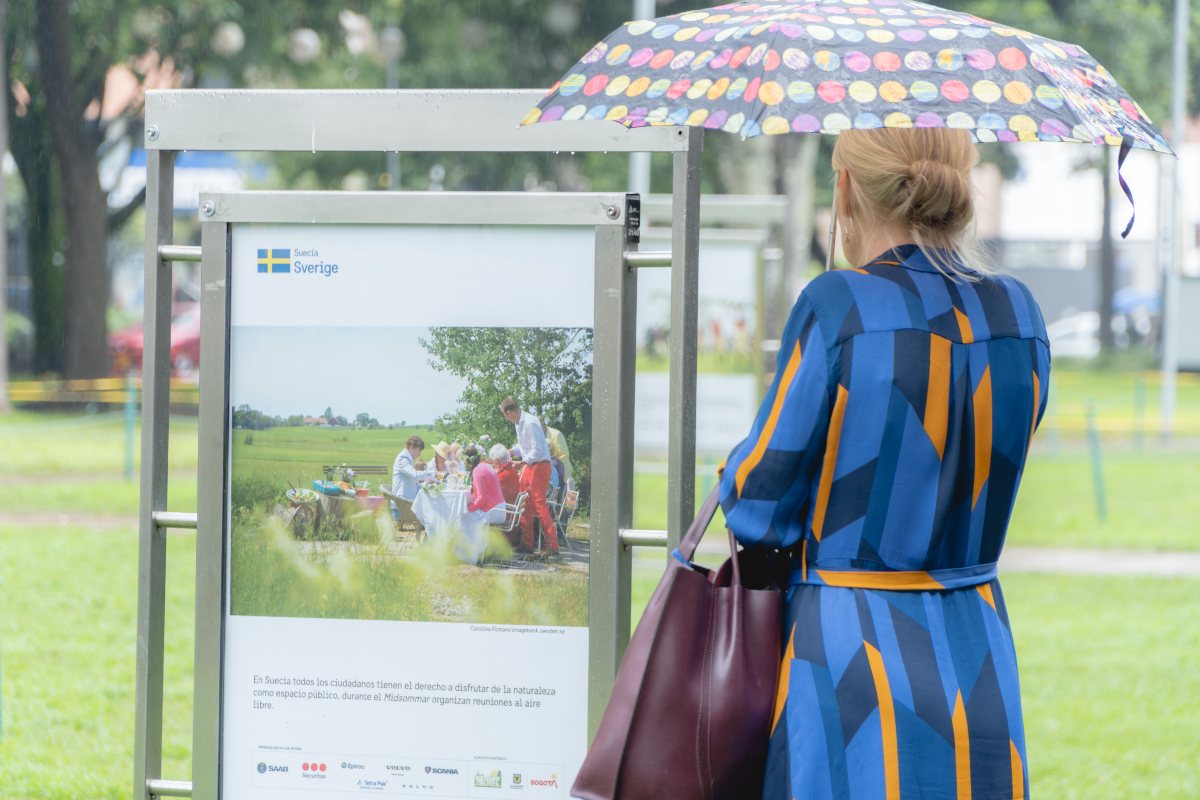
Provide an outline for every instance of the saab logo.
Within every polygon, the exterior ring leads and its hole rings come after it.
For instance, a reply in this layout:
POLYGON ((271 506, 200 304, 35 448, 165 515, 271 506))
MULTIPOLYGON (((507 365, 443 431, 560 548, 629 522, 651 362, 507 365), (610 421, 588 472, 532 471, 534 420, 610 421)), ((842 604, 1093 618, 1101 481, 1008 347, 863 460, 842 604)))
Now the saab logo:
POLYGON ((256 768, 259 774, 263 774, 267 772, 279 772, 284 773, 288 772, 288 767, 283 765, 270 765, 260 761, 256 768))
POLYGON ((260 774, 264 774, 267 770, 267 766, 264 762, 260 762, 257 766, 257 772, 260 774))
POLYGON ((455 768, 447 768, 426 766, 424 771, 428 774, 438 774, 457 775, 459 774, 459 770, 455 768))
POLYGON ((529 786, 537 786, 558 788, 557 777, 557 773, 552 773, 548 779, 544 779, 534 778, 529 781, 529 786))
POLYGON ((257 249, 257 269, 258 273, 291 273, 291 250, 287 248, 280 249, 273 248, 271 249, 257 249))
POLYGON ((474 786, 484 788, 502 788, 502 774, 499 769, 495 769, 487 773, 476 771, 474 778, 474 786))

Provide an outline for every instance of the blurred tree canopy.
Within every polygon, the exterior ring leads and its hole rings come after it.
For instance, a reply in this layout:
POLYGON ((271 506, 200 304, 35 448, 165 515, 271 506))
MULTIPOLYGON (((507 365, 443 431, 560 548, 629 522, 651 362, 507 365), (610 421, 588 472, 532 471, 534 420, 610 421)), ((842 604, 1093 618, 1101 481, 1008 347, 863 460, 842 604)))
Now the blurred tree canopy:
MULTIPOLYGON (((142 198, 123 208, 109 208, 113 169, 142 138, 141 97, 145 88, 175 87, 382 88, 391 80, 400 88, 484 88, 548 86, 596 42, 630 16, 631 3, 572 0, 475 0, 468 2, 412 0, 7 0, 9 20, 3 45, 12 84, 9 101, 12 149, 23 182, 33 280, 37 370, 82 377, 106 373, 107 237, 125 224, 142 198)), ((1169 109, 1172 0, 954 0, 946 4, 1000 22, 1080 44, 1101 60, 1156 121, 1163 122, 1169 109)), ((625 160, 601 155, 487 154, 404 154, 401 178, 404 188, 622 190, 626 184, 625 160)), ((384 187, 391 182, 383 154, 300 154, 274 155, 274 184, 295 188, 384 187)), ((705 141, 705 191, 770 192, 784 163, 773 159, 769 143, 714 134, 705 141)), ((1200 53, 1191 49, 1189 109, 1197 111, 1200 53)), ((661 189, 669 178, 669 159, 654 159, 656 186, 661 189)), ((676 13, 702 3, 659 1, 658 14, 676 13)), ((1192 14, 1192 40, 1200 40, 1200 15, 1192 14)))

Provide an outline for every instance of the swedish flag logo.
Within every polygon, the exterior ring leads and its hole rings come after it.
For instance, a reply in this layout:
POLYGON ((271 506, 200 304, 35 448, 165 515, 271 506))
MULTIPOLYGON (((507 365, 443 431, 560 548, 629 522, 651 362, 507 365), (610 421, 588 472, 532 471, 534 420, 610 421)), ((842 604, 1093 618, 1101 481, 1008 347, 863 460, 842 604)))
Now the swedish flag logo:
POLYGON ((291 273, 291 254, 290 249, 279 249, 257 249, 257 273, 291 273))

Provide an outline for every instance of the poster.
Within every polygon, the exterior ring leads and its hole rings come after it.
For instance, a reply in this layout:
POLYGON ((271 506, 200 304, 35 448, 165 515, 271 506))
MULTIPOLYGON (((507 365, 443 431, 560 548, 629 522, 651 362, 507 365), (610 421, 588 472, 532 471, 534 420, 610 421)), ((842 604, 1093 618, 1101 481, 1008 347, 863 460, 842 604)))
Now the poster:
POLYGON ((370 795, 439 798, 565 798, 586 749, 594 235, 591 228, 234 224, 231 251, 227 564, 221 784, 224 799, 370 795), (510 395, 522 409, 507 419, 499 406, 510 395), (514 420, 525 426, 523 453, 514 420))

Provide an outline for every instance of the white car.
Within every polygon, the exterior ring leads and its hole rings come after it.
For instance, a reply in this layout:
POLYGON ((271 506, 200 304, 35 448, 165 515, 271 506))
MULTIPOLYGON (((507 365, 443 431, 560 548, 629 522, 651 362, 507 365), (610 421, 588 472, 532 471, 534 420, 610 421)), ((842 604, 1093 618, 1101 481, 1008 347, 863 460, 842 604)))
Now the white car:
POLYGON ((1051 355, 1055 358, 1068 358, 1089 359, 1097 357, 1101 351, 1099 336, 1099 313, 1095 311, 1085 311, 1063 317, 1047 325, 1047 332, 1049 339, 1051 355))

